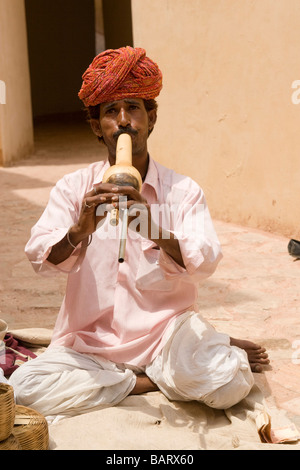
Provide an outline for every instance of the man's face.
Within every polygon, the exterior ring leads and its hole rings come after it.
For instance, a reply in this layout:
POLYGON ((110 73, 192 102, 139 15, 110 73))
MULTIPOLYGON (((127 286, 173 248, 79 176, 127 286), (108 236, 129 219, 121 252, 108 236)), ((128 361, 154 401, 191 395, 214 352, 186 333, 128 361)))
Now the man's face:
POLYGON ((108 149, 110 156, 116 157, 116 145, 119 135, 124 132, 130 134, 132 141, 132 151, 133 155, 143 154, 147 153, 147 141, 149 133, 149 129, 153 128, 156 118, 156 112, 146 111, 143 99, 135 98, 130 98, 122 100, 104 103, 100 105, 99 130, 108 149))

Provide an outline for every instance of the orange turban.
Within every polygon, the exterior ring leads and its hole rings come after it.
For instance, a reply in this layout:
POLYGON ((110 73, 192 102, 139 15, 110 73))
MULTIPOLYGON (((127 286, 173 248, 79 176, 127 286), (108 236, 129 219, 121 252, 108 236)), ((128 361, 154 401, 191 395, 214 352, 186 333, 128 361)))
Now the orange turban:
POLYGON ((83 83, 78 96, 83 102, 85 106, 94 106, 104 102, 109 102, 131 97, 147 99, 152 99, 158 96, 162 88, 162 74, 156 63, 147 57, 145 49, 127 46, 119 49, 110 49, 103 52, 96 56, 82 77, 83 83))

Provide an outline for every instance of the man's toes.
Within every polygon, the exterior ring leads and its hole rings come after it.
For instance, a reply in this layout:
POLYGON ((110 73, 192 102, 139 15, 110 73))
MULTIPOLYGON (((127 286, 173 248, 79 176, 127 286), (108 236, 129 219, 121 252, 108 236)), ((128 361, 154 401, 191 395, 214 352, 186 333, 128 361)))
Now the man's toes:
POLYGON ((264 352, 264 353, 259 352, 255 351, 249 351, 248 354, 249 360, 251 360, 251 362, 256 362, 267 363, 269 362, 268 355, 268 354, 264 352))
POLYGON ((263 367, 259 364, 255 363, 251 363, 250 365, 252 372, 259 373, 261 373, 263 371, 263 367))
POLYGON ((269 363, 270 362, 268 356, 268 354, 262 354, 261 357, 262 362, 267 363, 269 363))

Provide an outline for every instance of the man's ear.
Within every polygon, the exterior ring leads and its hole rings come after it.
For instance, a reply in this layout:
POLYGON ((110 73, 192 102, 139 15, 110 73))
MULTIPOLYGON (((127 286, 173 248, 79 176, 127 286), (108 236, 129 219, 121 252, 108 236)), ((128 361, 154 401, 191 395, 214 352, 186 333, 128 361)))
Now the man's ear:
POLYGON ((102 132, 100 124, 98 119, 96 119, 92 118, 91 120, 90 118, 90 124, 93 131, 95 135, 101 138, 102 136, 102 132))
POLYGON ((156 109, 153 109, 148 111, 148 120, 149 132, 152 132, 153 129, 157 119, 157 113, 156 109))

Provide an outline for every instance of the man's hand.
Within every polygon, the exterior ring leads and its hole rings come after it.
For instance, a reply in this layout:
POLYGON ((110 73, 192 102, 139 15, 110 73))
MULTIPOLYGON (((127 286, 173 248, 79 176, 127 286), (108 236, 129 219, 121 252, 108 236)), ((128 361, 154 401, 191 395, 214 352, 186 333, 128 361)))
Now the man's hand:
POLYGON ((80 213, 77 223, 70 227, 68 234, 62 240, 52 247, 51 251, 47 259, 50 262, 56 265, 67 259, 78 244, 95 232, 98 223, 106 216, 106 211, 100 216, 96 216, 97 209, 100 204, 110 204, 118 200, 118 196, 111 190, 116 186, 111 184, 104 184, 95 185, 93 190, 85 194, 84 196, 80 213))
POLYGON ((111 189, 114 193, 126 198, 124 202, 118 203, 114 203, 115 207, 119 209, 123 207, 127 207, 129 211, 129 229, 136 231, 142 236, 154 242, 170 256, 174 259, 174 261, 182 267, 185 268, 178 241, 172 232, 168 232, 154 222, 151 213, 151 207, 138 191, 132 187, 128 186, 120 186, 111 189))
POLYGON ((75 246, 95 232, 99 223, 108 215, 106 210, 97 212, 97 208, 102 204, 108 205, 112 204, 117 208, 127 207, 129 211, 129 229, 133 229, 144 237, 155 242, 159 246, 181 266, 185 267, 182 258, 178 241, 170 231, 169 237, 163 236, 166 232, 153 221, 151 214, 151 209, 145 198, 134 188, 130 186, 118 186, 108 183, 102 184, 102 182, 84 196, 78 222, 71 227, 68 233, 69 241, 67 236, 55 245, 53 246, 47 260, 54 264, 59 264, 69 257, 75 246))
POLYGON ((105 205, 117 202, 119 198, 112 189, 116 187, 115 185, 107 183, 95 185, 93 190, 85 194, 82 204, 80 215, 77 223, 70 228, 69 235, 72 244, 76 245, 93 233, 94 233, 99 223, 107 214, 107 210, 101 211, 101 215, 97 215, 97 207, 102 204, 105 205))

